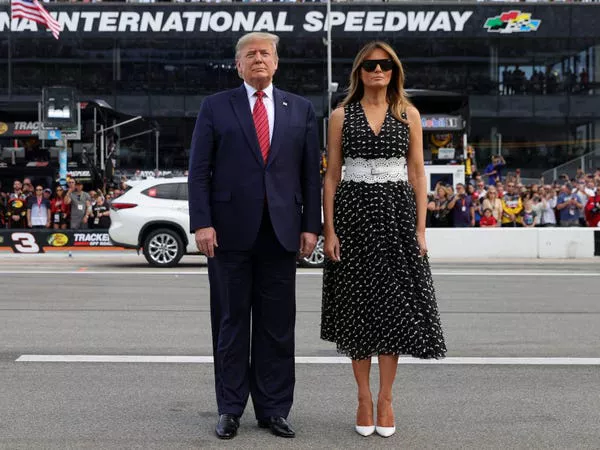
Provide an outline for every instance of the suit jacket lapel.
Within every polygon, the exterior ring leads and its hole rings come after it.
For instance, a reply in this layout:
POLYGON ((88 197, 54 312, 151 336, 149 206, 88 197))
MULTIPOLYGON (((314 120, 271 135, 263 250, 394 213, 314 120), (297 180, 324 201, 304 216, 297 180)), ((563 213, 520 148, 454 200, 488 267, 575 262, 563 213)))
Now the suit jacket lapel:
POLYGON ((284 93, 277 89, 273 88, 274 114, 275 115, 273 137, 271 143, 267 164, 270 165, 276 157, 285 139, 285 132, 288 126, 289 118, 289 110, 288 101, 284 93))
POLYGON ((235 90, 231 98, 233 109, 242 128, 245 136, 251 148, 253 153, 257 160, 262 165, 264 165, 263 157, 261 153, 251 112, 247 92, 243 84, 239 89, 235 90))

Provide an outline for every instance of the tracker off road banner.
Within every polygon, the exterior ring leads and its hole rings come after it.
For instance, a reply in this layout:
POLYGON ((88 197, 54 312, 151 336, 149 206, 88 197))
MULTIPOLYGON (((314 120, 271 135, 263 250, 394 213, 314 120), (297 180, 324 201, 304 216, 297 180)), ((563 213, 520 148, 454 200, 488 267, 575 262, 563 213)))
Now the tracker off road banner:
POLYGON ((12 230, 8 229, 6 230, 0 230, 0 250, 7 250, 16 253, 44 253, 49 251, 84 250, 101 249, 108 250, 123 249, 114 245, 110 239, 107 230, 40 230, 18 229, 12 230))

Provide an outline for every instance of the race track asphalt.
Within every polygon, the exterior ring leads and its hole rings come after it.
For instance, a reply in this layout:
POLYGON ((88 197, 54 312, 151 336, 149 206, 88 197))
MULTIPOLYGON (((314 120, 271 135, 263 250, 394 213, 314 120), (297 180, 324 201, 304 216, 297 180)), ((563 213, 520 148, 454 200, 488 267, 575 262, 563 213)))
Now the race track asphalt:
MULTIPOLYGON (((218 441, 213 432, 216 419, 212 364, 197 357, 211 356, 207 274, 200 257, 186 257, 176 269, 160 270, 150 268, 134 253, 21 255, 0 254, 0 449, 161 449, 232 448, 257 449, 400 448, 413 449, 599 448, 600 372, 600 260, 530 261, 432 261, 432 266, 449 358, 430 364, 412 364, 408 359, 400 363, 394 394, 397 432, 392 438, 362 438, 354 432, 355 390, 350 365, 341 361, 333 344, 319 340, 321 271, 300 269, 297 276, 298 309, 296 339, 298 357, 334 358, 297 363, 296 400, 290 418, 297 431, 297 439, 283 441, 256 427, 250 403, 234 441, 218 441), (125 362, 23 362, 28 355, 65 356, 81 355, 126 356, 125 362), (192 357, 193 362, 132 362, 148 356, 192 357), (509 365, 496 358, 515 358, 509 365)), ((372 386, 376 393, 377 366, 373 367, 372 386)))

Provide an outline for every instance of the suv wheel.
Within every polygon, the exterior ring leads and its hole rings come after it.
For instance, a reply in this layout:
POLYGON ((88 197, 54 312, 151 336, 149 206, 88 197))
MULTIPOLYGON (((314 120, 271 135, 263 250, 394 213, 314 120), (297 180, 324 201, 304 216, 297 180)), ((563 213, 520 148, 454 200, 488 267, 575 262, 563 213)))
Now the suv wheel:
POLYGON ((321 235, 319 235, 315 248, 312 254, 309 256, 300 260, 300 266, 304 267, 313 268, 320 268, 324 266, 325 259, 324 250, 324 237, 321 235))
POLYGON ((163 228, 151 231, 146 237, 143 244, 143 252, 146 259, 150 265, 161 267, 175 267, 184 254, 184 246, 181 238, 178 233, 170 229, 163 228))

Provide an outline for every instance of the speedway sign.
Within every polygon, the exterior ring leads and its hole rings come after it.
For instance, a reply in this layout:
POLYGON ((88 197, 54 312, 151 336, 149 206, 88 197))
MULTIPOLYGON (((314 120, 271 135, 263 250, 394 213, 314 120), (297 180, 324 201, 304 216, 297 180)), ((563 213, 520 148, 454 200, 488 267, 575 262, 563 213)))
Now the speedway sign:
MULTIPOLYGON (((210 32, 214 33, 259 31, 281 33, 300 31, 312 33, 326 31, 327 24, 325 12, 312 10, 305 13, 300 23, 291 11, 242 11, 214 10, 203 11, 106 11, 60 11, 51 13, 62 26, 63 31, 72 32, 127 33, 165 33, 174 32, 183 33, 210 32)), ((402 11, 379 11, 353 10, 351 11, 333 11, 331 15, 332 29, 348 32, 392 32, 407 31, 412 32, 463 31, 465 24, 474 12, 453 10, 431 11, 416 10, 402 11)), ((37 23, 27 20, 15 19, 11 21, 7 12, 0 12, 0 31, 10 30, 15 32, 39 30, 37 23)))
MULTIPOLYGON (((88 35, 112 37, 146 34, 176 38, 188 36, 199 37, 231 36, 235 38, 242 34, 254 31, 270 32, 294 38, 324 35, 328 26, 325 4, 311 3, 288 4, 278 3, 255 3, 225 4, 221 3, 125 4, 55 3, 47 4, 50 13, 62 26, 61 39, 74 35, 82 37, 88 35)), ((464 5, 383 3, 379 4, 337 3, 332 5, 331 26, 334 37, 359 37, 377 38, 458 36, 465 37, 499 37, 509 31, 527 30, 529 36, 557 36, 577 34, 598 35, 589 18, 600 9, 582 5, 534 5, 517 10, 496 5, 464 5)), ((9 5, 3 3, 0 7, 0 35, 29 36, 33 33, 51 35, 42 26, 25 19, 11 19, 9 5)))

